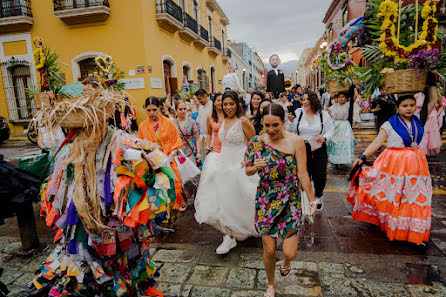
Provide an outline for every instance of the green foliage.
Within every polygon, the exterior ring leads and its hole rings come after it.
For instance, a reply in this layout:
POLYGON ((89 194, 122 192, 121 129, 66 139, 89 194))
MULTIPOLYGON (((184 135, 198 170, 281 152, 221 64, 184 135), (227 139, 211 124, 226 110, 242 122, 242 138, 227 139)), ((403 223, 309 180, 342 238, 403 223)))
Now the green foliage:
POLYGON ((50 85, 50 89, 56 92, 62 87, 64 80, 61 76, 62 70, 68 66, 63 63, 58 62, 59 56, 55 51, 53 51, 48 47, 44 47, 44 52, 46 59, 44 67, 46 71, 48 81, 50 85))
POLYGON ((195 93, 198 89, 198 88, 193 85, 190 85, 189 89, 187 90, 178 89, 177 92, 181 97, 183 100, 187 100, 192 98, 195 93))

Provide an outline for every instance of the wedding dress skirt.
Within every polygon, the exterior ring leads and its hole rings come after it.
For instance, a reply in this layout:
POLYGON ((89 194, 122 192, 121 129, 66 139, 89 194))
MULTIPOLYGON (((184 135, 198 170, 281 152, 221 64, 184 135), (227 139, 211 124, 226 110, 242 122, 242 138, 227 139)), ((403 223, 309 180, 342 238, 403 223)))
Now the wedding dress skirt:
POLYGON ((205 223, 212 226, 224 234, 233 236, 238 240, 243 240, 250 236, 257 236, 254 219, 255 211, 255 200, 259 177, 256 175, 249 177, 245 174, 245 170, 241 164, 244 159, 246 148, 241 119, 228 130, 225 136, 224 121, 219 132, 219 137, 222 143, 222 148, 220 153, 212 152, 207 155, 202 172, 199 186, 195 201, 195 217, 198 223, 205 223))

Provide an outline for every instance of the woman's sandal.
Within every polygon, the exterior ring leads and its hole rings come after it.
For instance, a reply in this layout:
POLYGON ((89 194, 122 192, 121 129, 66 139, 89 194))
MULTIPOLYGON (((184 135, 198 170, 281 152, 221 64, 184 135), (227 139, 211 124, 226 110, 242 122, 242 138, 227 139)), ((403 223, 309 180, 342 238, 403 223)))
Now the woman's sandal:
POLYGON ((286 276, 290 273, 291 269, 291 262, 288 264, 290 265, 284 266, 285 260, 280 267, 280 273, 282 276, 286 276))
POLYGON ((271 285, 268 285, 265 293, 263 297, 275 297, 275 287, 271 285))

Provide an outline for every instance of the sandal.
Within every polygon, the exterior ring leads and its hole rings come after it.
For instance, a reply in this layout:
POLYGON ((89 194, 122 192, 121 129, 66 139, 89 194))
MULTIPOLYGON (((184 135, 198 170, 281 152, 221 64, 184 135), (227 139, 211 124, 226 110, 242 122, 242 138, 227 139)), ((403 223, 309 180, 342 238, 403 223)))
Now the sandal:
POLYGON ((265 293, 263 297, 275 297, 275 287, 271 285, 268 285, 265 293))
POLYGON ((285 261, 285 259, 280 267, 280 273, 282 276, 286 276, 290 273, 291 269, 291 262, 286 266, 284 265, 285 261))

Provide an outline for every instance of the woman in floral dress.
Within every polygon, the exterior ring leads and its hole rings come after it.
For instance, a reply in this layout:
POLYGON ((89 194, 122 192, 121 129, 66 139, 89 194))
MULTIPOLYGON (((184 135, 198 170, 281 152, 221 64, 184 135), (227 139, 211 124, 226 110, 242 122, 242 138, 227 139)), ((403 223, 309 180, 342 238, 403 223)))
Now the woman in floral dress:
POLYGON ((277 238, 282 238, 284 259, 279 271, 284 277, 291 271, 291 260, 297 256, 298 236, 301 225, 301 201, 299 189, 299 180, 311 202, 311 215, 315 214, 317 205, 306 167, 306 150, 303 138, 292 133, 285 132, 285 111, 279 104, 270 104, 264 110, 262 114, 264 129, 264 135, 254 137, 249 144, 245 159, 247 175, 260 174, 260 180, 257 190, 256 201, 255 226, 262 238, 264 252, 263 259, 268 280, 268 285, 264 297, 275 297, 275 278, 274 274, 276 259, 275 253, 277 244, 277 238))
POLYGON ((199 141, 195 142, 194 139, 199 139, 199 128, 197 122, 190 117, 186 117, 187 111, 186 103, 182 102, 176 106, 177 119, 175 121, 178 130, 183 141, 182 149, 185 155, 189 158, 196 164, 196 160, 201 160, 200 147, 199 141))

